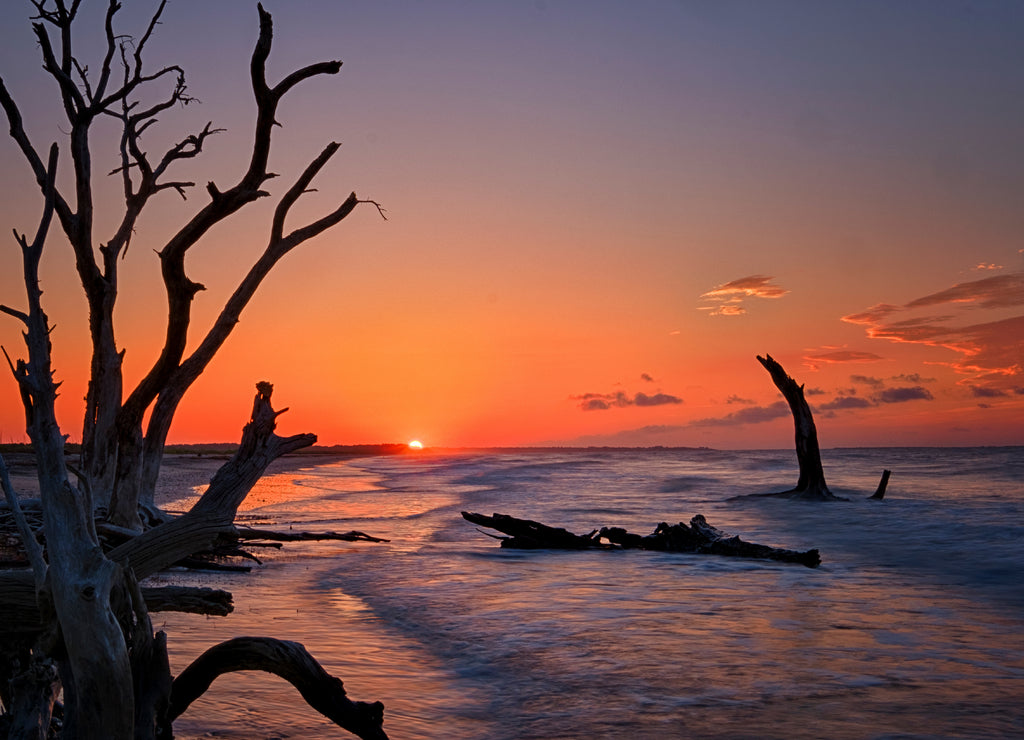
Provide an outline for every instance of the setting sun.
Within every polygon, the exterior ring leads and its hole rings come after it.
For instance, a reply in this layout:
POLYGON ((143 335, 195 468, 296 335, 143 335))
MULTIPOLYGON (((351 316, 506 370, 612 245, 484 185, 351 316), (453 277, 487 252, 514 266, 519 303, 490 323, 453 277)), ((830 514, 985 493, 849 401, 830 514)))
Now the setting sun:
POLYGON ((408 443, 408 447, 413 450, 422 450, 424 445, 421 441, 417 440, 413 440, 408 443))

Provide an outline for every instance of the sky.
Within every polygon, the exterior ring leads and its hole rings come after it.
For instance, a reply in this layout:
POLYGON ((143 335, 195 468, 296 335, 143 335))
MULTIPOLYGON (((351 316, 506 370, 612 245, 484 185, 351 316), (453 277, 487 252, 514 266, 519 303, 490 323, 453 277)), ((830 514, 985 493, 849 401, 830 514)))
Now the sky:
MULTIPOLYGON (((295 210, 294 224, 329 212, 352 191, 383 206, 386 220, 369 204, 287 256, 264 283, 225 347, 183 402, 170 432, 171 442, 235 441, 248 417, 256 381, 273 382, 281 433, 316 432, 323 445, 421 440, 426 446, 604 445, 769 448, 792 446, 792 418, 756 355, 771 354, 806 388, 822 446, 1001 445, 1024 442, 1024 5, 1007 1, 561 0, 522 1, 264 0, 276 23, 270 79, 312 62, 341 58, 341 74, 312 80, 287 96, 280 108, 268 189, 278 196, 329 140, 343 146, 295 210)), ((230 185, 246 165, 254 107, 247 74, 259 19, 251 0, 171 0, 150 48, 153 67, 180 62, 200 103, 166 115, 145 139, 154 152, 211 122, 226 131, 210 139, 202 158, 175 173, 181 179, 230 185)), ((170 191, 149 205, 124 262, 116 328, 130 388, 159 353, 166 310, 156 253, 177 225, 205 204, 202 186, 183 201, 170 191)), ((87 323, 69 248, 55 230, 43 259, 44 306, 51 318, 61 425, 73 441, 79 439, 88 365, 87 323)), ((273 203, 259 202, 216 229, 189 254, 188 275, 208 288, 197 297, 192 347, 265 245, 273 203)), ((65 140, 53 84, 43 75, 29 25, 30 2, 4 2, 0 27, 0 75, 19 102, 36 146, 65 140)), ((4 137, 0 144, 0 226, 33 234, 42 202, 18 150, 4 137)), ((93 137, 98 188, 106 199, 95 232, 105 242, 117 217, 116 140, 109 126, 93 137)), ((24 307, 18 247, 9 235, 0 245, 0 304, 24 307)), ((24 441, 24 421, 14 380, 0 378, 0 441, 24 441)), ((84 0, 81 49, 96 70, 105 2, 84 0)), ((140 37, 154 3, 140 1, 118 14, 121 31, 140 37)), ((0 342, 13 358, 25 355, 17 321, 0 315, 0 342)))

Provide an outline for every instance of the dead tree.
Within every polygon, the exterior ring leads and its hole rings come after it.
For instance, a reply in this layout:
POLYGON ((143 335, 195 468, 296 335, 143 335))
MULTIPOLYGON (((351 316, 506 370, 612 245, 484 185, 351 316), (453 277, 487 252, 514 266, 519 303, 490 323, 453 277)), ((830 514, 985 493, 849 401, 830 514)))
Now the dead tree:
MULTIPOLYGON (((799 469, 798 482, 793 489, 775 493, 749 494, 748 497, 778 497, 803 500, 842 501, 848 500, 832 494, 825 481, 817 435, 812 413, 804 395, 803 387, 788 375, 779 363, 767 354, 765 357, 757 356, 758 360, 770 374, 774 383, 786 400, 793 416, 795 429, 795 446, 799 469)), ((875 500, 883 500, 891 471, 884 470, 877 489, 869 498, 875 500)))
MULTIPOLYGON (((213 227, 256 201, 270 196, 264 187, 275 175, 269 168, 272 137, 281 100, 299 84, 341 71, 341 61, 318 62, 297 70, 272 85, 265 72, 273 37, 271 16, 259 5, 259 34, 250 63, 252 91, 256 106, 252 152, 247 168, 229 188, 207 183, 207 201, 158 251, 167 304, 163 349, 146 375, 130 393, 122 384, 122 350, 115 341, 114 322, 120 262, 125 256, 144 208, 170 190, 184 198, 195 184, 170 173, 203 152, 210 137, 222 131, 208 123, 157 157, 146 151, 142 137, 168 109, 196 102, 189 93, 183 70, 177 64, 152 71, 144 65, 144 52, 163 14, 167 0, 161 0, 141 38, 132 39, 114 29, 119 0, 109 0, 105 23, 106 49, 100 64, 89 65, 75 55, 73 32, 80 2, 32 0, 38 11, 34 28, 47 74, 57 82, 66 120, 74 194, 54 193, 54 214, 71 246, 88 306, 92 349, 91 368, 82 433, 81 472, 99 507, 109 507, 112 522, 137 529, 139 504, 149 510, 168 431, 182 397, 225 342, 263 279, 287 252, 341 222, 361 202, 353 192, 330 213, 297 228, 285 229, 289 211, 340 147, 329 142, 278 200, 264 251, 248 271, 192 353, 186 356, 193 300, 205 286, 186 275, 185 257, 213 227), (112 118, 120 122, 119 165, 111 174, 120 178, 125 202, 115 231, 102 241, 94 238, 93 166, 90 136, 97 121, 112 118), (169 89, 155 102, 151 86, 165 83, 169 89)), ((0 102, 9 120, 11 136, 30 167, 40 188, 44 187, 47 165, 31 140, 18 105, 0 77, 0 102)))
MULTIPOLYGON (((67 130, 71 170, 69 195, 57 185, 58 147, 54 143, 45 159, 33 145, 14 97, 0 78, 0 99, 15 143, 29 165, 44 199, 43 213, 33 240, 14 232, 21 249, 27 308, 0 307, 23 324, 28 359, 7 360, 19 389, 37 465, 41 503, 43 544, 20 510, 19 498, 3 474, 4 495, 15 518, 30 568, 0 580, 0 604, 21 592, 21 611, 4 611, 3 625, 24 628, 22 636, 3 642, 0 681, 0 728, 12 737, 48 737, 55 698, 63 691, 63 734, 68 737, 123 740, 168 737, 171 681, 164 633, 154 633, 148 614, 149 598, 139 581, 233 532, 233 519, 242 500, 275 457, 314 443, 314 434, 278 437, 270 384, 261 384, 237 454, 220 469, 199 502, 185 516, 161 523, 105 553, 95 523, 96 510, 108 511, 112 526, 142 530, 138 510, 152 508, 152 493, 167 432, 179 401, 225 340, 261 281, 287 251, 337 224, 360 203, 354 193, 323 217, 288 232, 284 226, 290 210, 339 147, 329 143, 282 195, 274 212, 267 245, 191 355, 185 356, 193 297, 204 287, 185 275, 184 256, 215 225, 268 193, 270 143, 278 104, 288 91, 311 78, 338 73, 340 61, 312 63, 271 86, 264 73, 272 42, 271 16, 259 7, 260 33, 249 65, 257 111, 252 155, 247 169, 229 189, 207 185, 208 202, 158 251, 169 311, 163 350, 147 375, 125 399, 122 387, 121 350, 115 342, 113 317, 118 290, 118 269, 145 205, 167 189, 184 196, 193 183, 169 177, 169 170, 199 154, 215 129, 209 124, 154 159, 142 145, 142 136, 165 110, 190 102, 182 70, 177 65, 150 72, 142 56, 167 4, 160 0, 144 34, 136 41, 114 30, 120 1, 108 0, 104 26, 106 47, 100 63, 91 66, 75 55, 72 32, 81 4, 79 0, 30 0, 37 12, 33 26, 46 73, 56 82, 67 121, 49 128, 67 130), (42 307, 39 263, 53 220, 69 240, 88 306, 92 352, 83 435, 81 470, 73 484, 65 460, 65 437, 57 422, 54 404, 59 386, 51 366, 51 328, 42 307), (118 176, 123 187, 124 207, 116 230, 104 241, 94 240, 93 166, 90 134, 101 117, 120 121, 118 176), (154 104, 142 88, 167 80, 171 90, 154 104)), ((374 726, 359 736, 383 738, 379 710, 367 718, 374 726)), ((307 658, 295 655, 296 667, 307 658)))
POLYGON ((786 400, 793 415, 795 430, 795 445, 799 468, 798 482, 792 490, 767 495, 806 500, 840 500, 829 489, 826 483, 822 465, 816 429, 810 408, 805 399, 803 387, 787 374, 780 364, 769 355, 756 357, 770 374, 774 383, 786 400))

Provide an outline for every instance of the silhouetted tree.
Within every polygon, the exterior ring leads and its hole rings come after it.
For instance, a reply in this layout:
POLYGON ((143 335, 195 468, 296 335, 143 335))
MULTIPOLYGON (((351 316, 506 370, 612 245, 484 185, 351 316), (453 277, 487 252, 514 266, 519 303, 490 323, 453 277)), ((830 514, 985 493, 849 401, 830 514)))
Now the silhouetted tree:
POLYGON ((382 706, 348 702, 339 681, 316 671, 302 647, 264 639, 223 648, 173 689, 163 635, 150 627, 146 596, 138 581, 211 544, 218 534, 230 529, 239 504, 276 456, 313 444, 315 435, 276 436, 270 384, 261 384, 237 454, 215 476, 207 492, 187 515, 169 522, 156 511, 153 496, 167 434, 179 402, 227 338, 264 277, 293 248, 339 223, 361 202, 353 192, 332 211, 297 228, 285 228, 289 212, 340 146, 330 142, 278 199, 264 250, 187 356, 193 299, 204 287, 187 276, 184 258, 213 227, 269 193, 265 189, 277 108, 288 91, 312 78, 339 73, 341 61, 318 62, 294 71, 275 84, 267 80, 266 65, 272 46, 272 17, 259 5, 259 35, 249 64, 256 107, 255 132, 248 167, 229 188, 207 183, 205 201, 158 251, 167 307, 163 347, 154 365, 130 393, 123 388, 122 351, 115 339, 114 312, 119 290, 119 269, 144 209, 168 192, 184 196, 194 184, 171 173, 201 153, 216 130, 211 123, 155 156, 143 144, 143 136, 166 110, 192 102, 180 66, 148 69, 143 55, 165 9, 166 0, 159 1, 142 36, 135 40, 114 30, 121 3, 108 0, 104 23, 105 45, 100 63, 90 66, 76 54, 73 32, 80 20, 81 0, 29 0, 36 11, 33 27, 46 74, 56 83, 68 133, 62 157, 55 144, 42 151, 32 141, 16 101, 0 77, 0 99, 13 137, 43 196, 43 213, 33 240, 15 232, 22 254, 28 309, 0 305, 0 309, 23 323, 28 359, 7 360, 19 387, 38 467, 43 543, 41 547, 0 462, 5 495, 29 557, 32 571, 1 574, 0 599, 5 605, 0 695, 5 710, 0 727, 11 737, 46 737, 57 692, 63 689, 63 734, 71 738, 171 737, 170 723, 198 690, 195 677, 255 666, 287 676, 317 708, 360 737, 382 737, 382 706), (50 328, 41 299, 39 263, 53 220, 68 239, 87 302, 92 350, 80 465, 72 484, 54 406, 58 387, 51 366, 50 328), (119 122, 119 165, 112 174, 119 178, 125 201, 112 234, 96 239, 94 166, 91 135, 102 118, 119 122), (106 553, 100 546, 95 514, 106 514, 102 525, 130 533, 150 529, 106 553), (70 177, 57 181, 58 161, 70 161, 70 177))

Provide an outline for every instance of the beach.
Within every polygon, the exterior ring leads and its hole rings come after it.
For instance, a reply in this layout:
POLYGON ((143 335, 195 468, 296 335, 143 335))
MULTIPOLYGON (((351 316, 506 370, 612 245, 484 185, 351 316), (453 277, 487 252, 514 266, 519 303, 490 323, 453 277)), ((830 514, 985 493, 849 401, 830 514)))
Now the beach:
MULTIPOLYGON (((193 495, 197 487, 206 486, 220 467, 230 458, 230 454, 184 453, 177 452, 164 455, 155 492, 155 502, 160 507, 193 495)), ((27 499, 37 498, 39 489, 34 454, 24 451, 2 452, 13 488, 20 498, 27 499)), ((270 465, 265 475, 271 475, 314 465, 334 463, 344 459, 351 459, 352 455, 317 452, 306 453, 298 452, 279 458, 270 465)), ((73 467, 78 465, 78 455, 69 455, 66 462, 73 467)))
MULTIPOLYGON (((250 573, 167 571, 146 584, 214 587, 234 593, 234 612, 223 618, 161 611, 152 615, 154 628, 167 632, 172 673, 177 674, 211 645, 241 635, 264 635, 301 642, 357 701, 383 701, 387 733, 403 740, 554 740, 558 738, 724 738, 1021 737, 1024 725, 1019 699, 1024 688, 1024 590, 1020 583, 1024 477, 1021 448, 866 448, 823 451, 829 486, 847 501, 818 503, 734 497, 787 489, 797 475, 792 450, 503 450, 358 457, 292 456, 276 461, 239 509, 238 524, 285 531, 363 531, 389 542, 299 542, 253 552, 261 561, 250 573), (701 513, 715 526, 750 541, 801 550, 819 547, 823 562, 817 567, 685 553, 516 551, 506 549, 460 517, 460 511, 501 512, 584 533, 597 526, 620 526, 639 533, 701 513), (894 471, 884 502, 868 500, 883 467, 894 471)), ((229 740, 346 737, 277 677, 251 672, 223 677, 175 723, 175 735, 186 740, 215 736, 229 740)), ((169 510, 186 511, 225 458, 206 455, 169 455, 160 479, 159 502, 169 510)))

